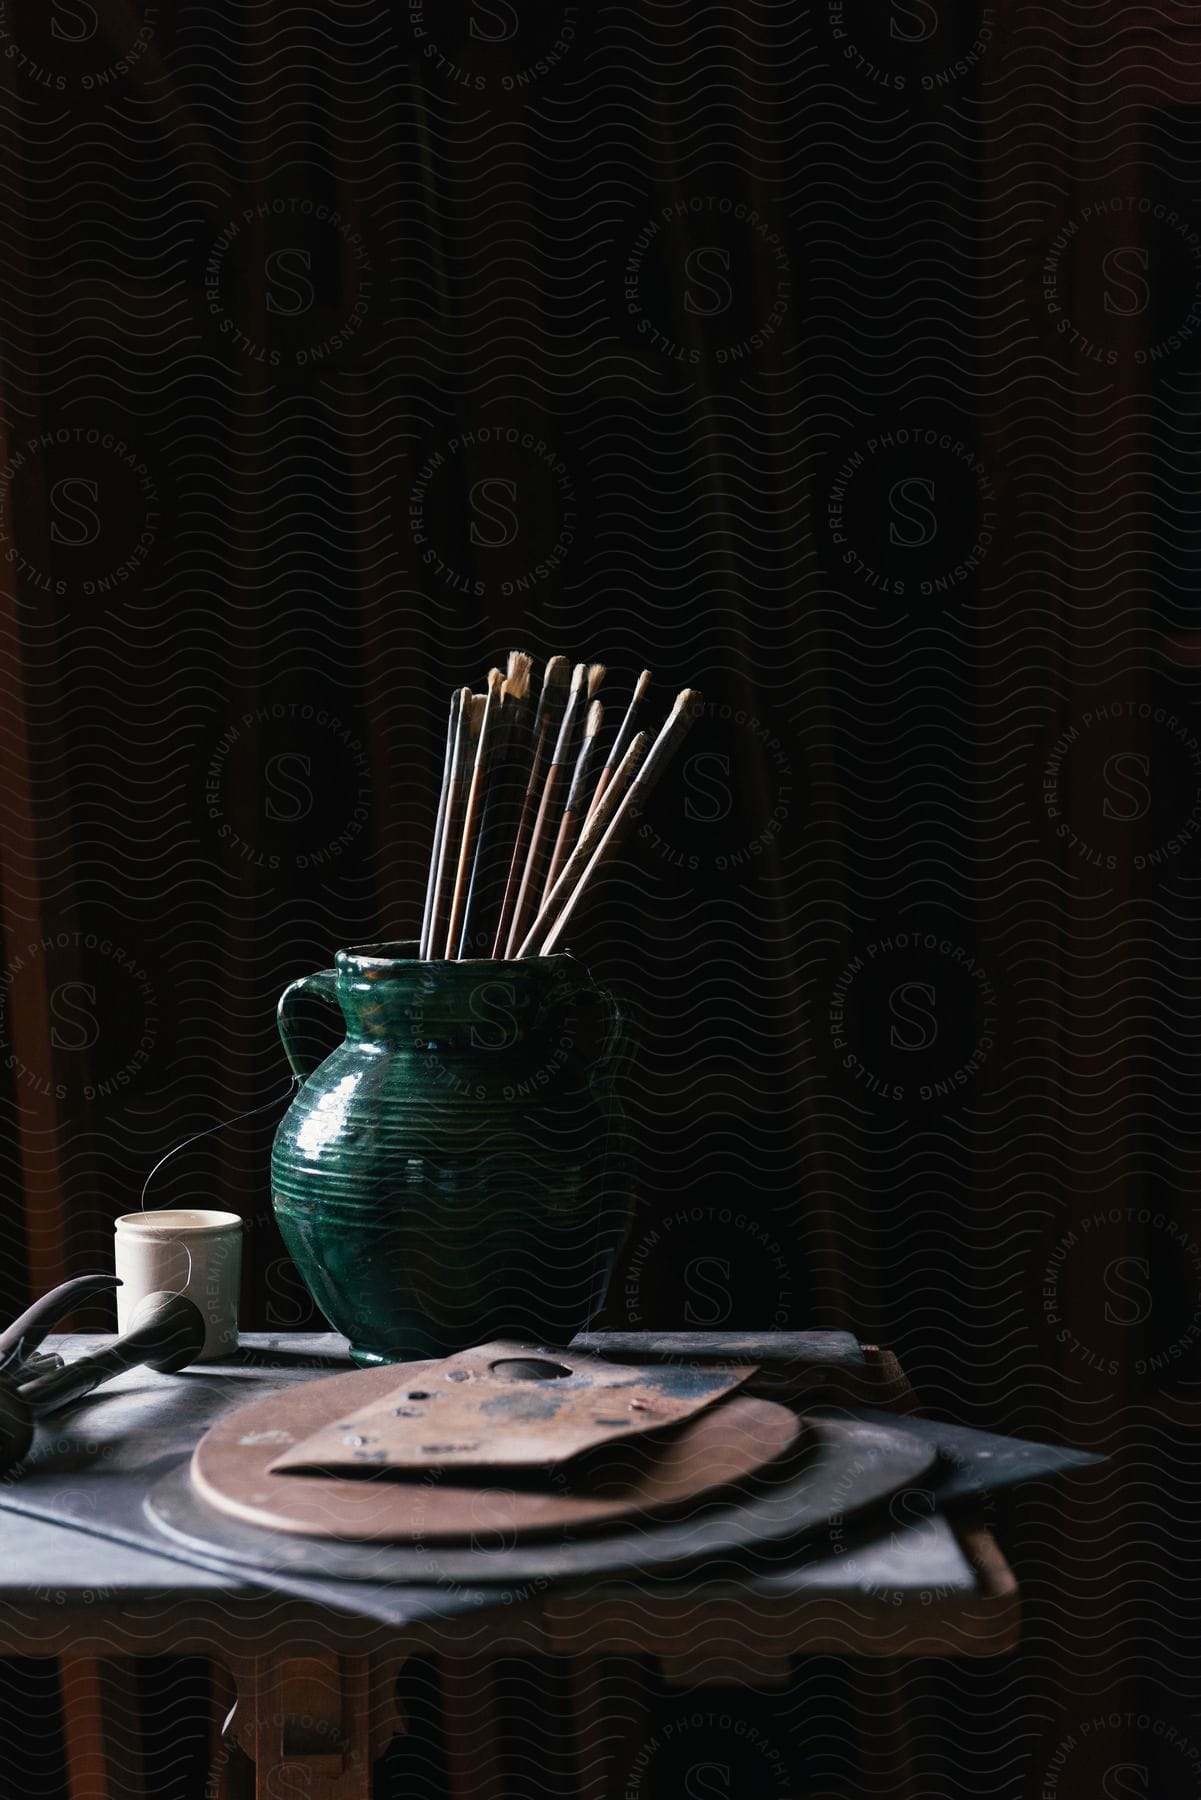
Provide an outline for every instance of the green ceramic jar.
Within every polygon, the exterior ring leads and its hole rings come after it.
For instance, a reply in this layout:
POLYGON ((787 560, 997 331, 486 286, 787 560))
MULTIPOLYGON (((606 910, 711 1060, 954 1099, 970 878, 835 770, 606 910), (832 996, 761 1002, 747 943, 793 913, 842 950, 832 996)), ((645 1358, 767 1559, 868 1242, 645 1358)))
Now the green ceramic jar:
POLYGON ((316 1302, 362 1364, 441 1356, 502 1335, 540 1344, 565 1344, 597 1311, 628 1224, 631 1196, 615 1078, 621 1044, 621 1020, 613 998, 566 955, 505 961, 422 961, 413 943, 372 945, 338 952, 336 967, 292 982, 279 1001, 279 1029, 301 1089, 277 1131, 272 1154, 273 1205, 284 1240, 316 1302), (296 1003, 305 994, 340 1006, 348 1030, 343 1043, 314 1071, 304 1067, 295 1043, 296 1003))

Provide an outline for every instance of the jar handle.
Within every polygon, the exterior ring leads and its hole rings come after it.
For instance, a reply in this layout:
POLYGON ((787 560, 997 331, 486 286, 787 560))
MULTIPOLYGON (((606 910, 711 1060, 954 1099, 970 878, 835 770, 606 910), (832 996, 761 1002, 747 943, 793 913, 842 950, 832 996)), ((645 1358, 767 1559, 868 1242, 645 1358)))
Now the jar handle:
POLYGON ((601 1056, 606 1059, 617 1056, 621 1050, 628 1047, 627 1019, 613 994, 606 986, 592 985, 591 992, 600 1003, 604 1034, 601 1056))
POLYGON ((604 1066, 613 1062, 628 1044, 625 1015, 611 991, 582 972, 579 976, 571 979, 565 997, 568 1004, 582 1004, 598 1014, 599 1029, 595 1049, 577 1051, 575 1061, 586 1070, 591 1071, 594 1065, 604 1066))
POLYGON ((293 1073, 302 1085, 319 1064, 315 1063, 306 1068, 298 1052, 294 1034, 294 1001, 306 990, 332 1005, 338 1005, 336 989, 337 971, 329 968, 295 980, 283 991, 278 1003, 277 1016, 279 1035, 293 1073))

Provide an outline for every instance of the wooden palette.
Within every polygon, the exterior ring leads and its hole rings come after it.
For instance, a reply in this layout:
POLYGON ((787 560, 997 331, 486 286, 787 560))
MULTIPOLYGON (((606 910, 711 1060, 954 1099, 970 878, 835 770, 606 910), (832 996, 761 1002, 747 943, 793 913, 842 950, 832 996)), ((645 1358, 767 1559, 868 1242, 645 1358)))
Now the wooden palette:
MULTIPOLYGON (((527 1439, 518 1466, 505 1466, 497 1434, 491 1467, 457 1467, 429 1462, 352 1465, 354 1472, 296 1473, 281 1466, 287 1453, 299 1448, 301 1466, 308 1471, 329 1426, 342 1426, 403 1390, 423 1392, 457 1359, 355 1371, 274 1393, 219 1420, 199 1443, 191 1461, 191 1487, 198 1498, 223 1516, 283 1534, 351 1543, 448 1544, 491 1543, 590 1529, 663 1513, 709 1493, 741 1483, 791 1450, 801 1436, 802 1424, 786 1406, 736 1395, 715 1406, 709 1385, 693 1395, 675 1422, 637 1416, 636 1437, 625 1416, 603 1442, 588 1433, 588 1447, 563 1463, 549 1441, 542 1463, 531 1463, 527 1439)), ((487 1358, 534 1357, 542 1353, 504 1345, 486 1347, 487 1358)), ((748 1370, 703 1372, 718 1377, 718 1395, 746 1377, 748 1370)), ((636 1392, 651 1395, 656 1371, 647 1370, 636 1392)), ((604 1365, 606 1372, 630 1382, 631 1368, 604 1365)))
POLYGON ((431 1362, 395 1366, 387 1393, 364 1395, 364 1404, 331 1419, 323 1389, 312 1389, 320 1419, 312 1433, 274 1458, 271 1471, 357 1473, 364 1467, 397 1470, 522 1468, 533 1471, 567 1463, 587 1450, 656 1432, 686 1420, 731 1393, 756 1371, 754 1363, 723 1369, 670 1364, 646 1368, 617 1365, 598 1356, 564 1350, 551 1353, 502 1339, 431 1362))

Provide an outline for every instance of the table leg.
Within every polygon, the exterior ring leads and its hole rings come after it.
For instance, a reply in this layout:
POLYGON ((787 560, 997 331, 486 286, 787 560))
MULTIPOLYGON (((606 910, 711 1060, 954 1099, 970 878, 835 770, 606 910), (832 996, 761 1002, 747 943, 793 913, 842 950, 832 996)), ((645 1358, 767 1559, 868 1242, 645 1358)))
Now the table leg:
POLYGON ((137 1698, 136 1669, 133 1659, 88 1657, 63 1658, 60 1663, 61 1697, 70 1800, 143 1800, 144 1792, 140 1711, 137 1698))
POLYGON ((503 1800, 493 1660, 486 1654, 448 1654, 440 1658, 444 1729, 451 1800, 503 1800))
POLYGON ((914 1672, 912 1663, 889 1657, 856 1659, 856 1683, 859 1699, 859 1718, 862 1753, 862 1779, 859 1792, 863 1800, 918 1800, 905 1690, 905 1674, 914 1672))
POLYGON ((572 1658, 578 1800, 608 1800, 618 1789, 615 1784, 627 1764, 632 1763, 647 1733, 646 1666, 632 1658, 580 1656, 572 1658))
POLYGON ((370 1800, 373 1762, 395 1726, 393 1706, 394 1670, 373 1670, 369 1657, 326 1653, 303 1656, 258 1657, 238 1670, 237 1739, 255 1761, 255 1800, 292 1800, 301 1792, 307 1800, 370 1800))
POLYGON ((253 1800, 254 1773, 253 1766, 238 1739, 237 1688, 231 1673, 221 1664, 212 1663, 210 1669, 209 1765, 205 1788, 205 1800, 253 1800))

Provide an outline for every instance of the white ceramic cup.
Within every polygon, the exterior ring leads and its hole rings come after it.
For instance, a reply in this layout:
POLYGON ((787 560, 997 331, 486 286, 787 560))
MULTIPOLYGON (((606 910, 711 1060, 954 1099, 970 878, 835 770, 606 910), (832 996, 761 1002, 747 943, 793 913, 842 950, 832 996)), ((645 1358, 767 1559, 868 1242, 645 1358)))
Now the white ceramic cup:
POLYGON ((231 1354, 237 1346, 243 1222, 239 1216, 229 1212, 186 1209, 163 1209, 122 1215, 115 1220, 115 1273, 124 1285, 117 1289, 118 1331, 127 1331, 132 1314, 144 1296, 157 1291, 182 1292, 199 1307, 207 1323, 204 1345, 197 1360, 212 1360, 231 1354))

